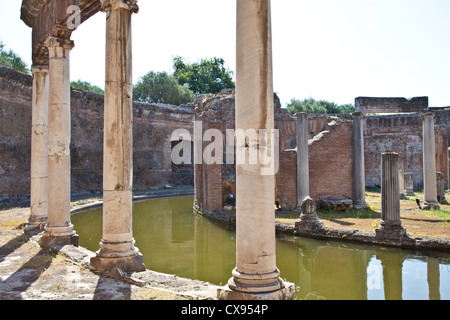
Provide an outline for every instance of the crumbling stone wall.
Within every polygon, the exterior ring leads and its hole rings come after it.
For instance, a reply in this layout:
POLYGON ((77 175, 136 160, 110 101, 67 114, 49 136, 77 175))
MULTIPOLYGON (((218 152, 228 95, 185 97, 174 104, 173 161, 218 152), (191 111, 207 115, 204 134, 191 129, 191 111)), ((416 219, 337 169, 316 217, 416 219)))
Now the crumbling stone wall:
MULTIPOLYGON (((0 197, 7 197, 11 199, 27 195, 30 191, 31 118, 32 77, 7 68, 0 68, 0 197)), ((146 189, 171 183, 172 164, 171 159, 171 134, 175 129, 184 128, 192 132, 193 105, 175 106, 156 104, 149 104, 134 102, 133 107, 133 167, 133 188, 138 189, 146 189)), ((96 190, 102 190, 103 172, 103 122, 104 96, 76 89, 71 89, 71 187, 73 192, 78 192, 96 190)))
MULTIPOLYGON (((404 167, 404 172, 412 172, 413 176, 414 188, 417 190, 423 188, 423 152, 422 129, 422 120, 420 114, 397 114, 393 115, 387 115, 367 116, 364 127, 365 159, 366 187, 379 187, 381 184, 380 180, 381 174, 381 153, 390 151, 397 152, 404 167)), ((444 173, 445 186, 448 184, 447 173, 447 164, 448 132, 450 116, 450 110, 439 110, 435 112, 435 132, 436 154, 436 170, 444 173)))
POLYGON ((309 170, 310 192, 310 197, 316 201, 324 199, 352 199, 353 187, 353 170, 352 121, 342 117, 328 116, 314 116, 309 119, 310 132, 313 136, 309 141, 309 170))

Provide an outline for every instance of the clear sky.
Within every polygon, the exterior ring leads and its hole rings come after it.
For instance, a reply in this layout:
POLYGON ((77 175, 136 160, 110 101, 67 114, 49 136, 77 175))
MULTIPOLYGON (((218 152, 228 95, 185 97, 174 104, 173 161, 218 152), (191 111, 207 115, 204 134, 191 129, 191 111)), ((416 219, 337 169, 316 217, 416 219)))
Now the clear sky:
MULTIPOLYGON (((284 105, 293 98, 302 99, 310 97, 332 101, 340 104, 353 103, 356 96, 396 97, 429 96, 430 106, 450 106, 450 0, 272 0, 273 65, 274 69, 274 88, 284 105)), ((134 83, 150 70, 172 72, 172 56, 182 56, 192 63, 202 58, 223 57, 227 67, 235 72, 235 0, 139 0, 140 12, 133 16, 133 73, 134 83)), ((71 51, 71 79, 87 81, 104 88, 105 34, 105 13, 99 13, 78 28, 72 35, 76 47, 71 51)), ((0 37, 8 49, 13 49, 31 66, 31 30, 20 19, 21 0, 0 0, 0 37)))

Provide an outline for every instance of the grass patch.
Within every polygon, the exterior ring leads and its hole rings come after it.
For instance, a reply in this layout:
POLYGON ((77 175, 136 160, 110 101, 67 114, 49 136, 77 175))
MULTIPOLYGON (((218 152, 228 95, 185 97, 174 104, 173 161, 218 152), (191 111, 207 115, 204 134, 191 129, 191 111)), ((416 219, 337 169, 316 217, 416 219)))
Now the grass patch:
POLYGON ((317 213, 320 219, 324 219, 328 220, 338 218, 345 218, 368 219, 380 218, 380 213, 376 211, 371 207, 369 205, 369 208, 360 210, 352 209, 344 211, 324 210, 318 210, 317 213))

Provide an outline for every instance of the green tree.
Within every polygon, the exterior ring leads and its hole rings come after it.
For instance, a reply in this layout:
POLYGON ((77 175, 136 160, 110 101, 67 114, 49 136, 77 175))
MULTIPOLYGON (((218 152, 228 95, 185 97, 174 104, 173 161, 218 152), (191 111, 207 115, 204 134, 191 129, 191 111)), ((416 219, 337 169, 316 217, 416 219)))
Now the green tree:
POLYGON ((22 58, 11 50, 11 49, 7 51, 4 49, 4 44, 0 39, 0 66, 5 66, 30 75, 30 71, 27 65, 22 59, 22 58))
POLYGON ((162 103, 175 105, 179 105, 185 103, 194 101, 194 93, 189 89, 187 85, 183 85, 179 84, 174 76, 169 74, 166 72, 156 72, 150 71, 139 80, 137 84, 133 88, 133 100, 150 103, 162 103))
POLYGON ((354 111, 353 105, 349 104, 341 105, 337 105, 336 103, 323 100, 316 100, 312 98, 308 98, 303 100, 291 99, 291 102, 287 106, 288 111, 294 114, 296 113, 303 112, 314 114, 337 114, 350 113, 354 111))
POLYGON ((104 90, 97 86, 85 81, 78 80, 76 81, 72 81, 70 84, 72 88, 75 88, 100 94, 104 95, 104 90))
POLYGON ((224 67, 224 59, 215 57, 210 59, 202 59, 198 62, 194 63, 186 63, 182 57, 176 56, 178 57, 173 58, 173 62, 174 76, 181 85, 187 84, 190 89, 196 94, 209 93, 217 93, 224 89, 236 87, 233 79, 233 72, 224 67))

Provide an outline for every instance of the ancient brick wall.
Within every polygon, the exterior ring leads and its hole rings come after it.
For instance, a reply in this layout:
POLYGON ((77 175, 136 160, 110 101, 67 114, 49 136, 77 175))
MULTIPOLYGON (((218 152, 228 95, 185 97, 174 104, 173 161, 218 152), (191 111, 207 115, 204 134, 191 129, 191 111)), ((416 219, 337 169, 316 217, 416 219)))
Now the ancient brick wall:
POLYGON ((297 170, 296 159, 297 155, 295 150, 286 150, 280 153, 279 164, 279 170, 276 176, 276 199, 281 205, 283 210, 294 210, 297 205, 297 170))
MULTIPOLYGON (((364 130, 365 160, 366 186, 371 187, 380 186, 381 162, 381 153, 390 151, 398 152, 404 167, 404 172, 413 172, 414 189, 421 189, 423 186, 423 152, 422 129, 422 120, 419 114, 399 114, 397 115, 387 115, 367 116, 365 121, 364 130)), ((448 139, 447 135, 450 111, 436 111, 435 116, 436 170, 444 173, 445 186, 448 182, 447 175, 447 155, 448 139)))
MULTIPOLYGON (((26 196, 30 191, 31 122, 32 77, 7 68, 0 68, 0 197, 7 197, 12 198, 26 196)), ((154 105, 135 102, 133 108, 133 187, 137 189, 146 189, 171 183, 171 135, 174 130, 180 128, 188 129, 192 133, 193 106, 154 105)), ((71 89, 71 185, 72 191, 77 192, 94 190, 102 190, 103 164, 103 119, 104 99, 102 95, 75 89, 71 89)))
POLYGON ((316 201, 323 199, 338 199, 347 198, 352 199, 353 177, 353 168, 352 125, 352 121, 339 118, 340 119, 326 118, 322 116, 310 119, 310 128, 318 128, 322 131, 309 141, 309 166, 310 196, 316 201))

